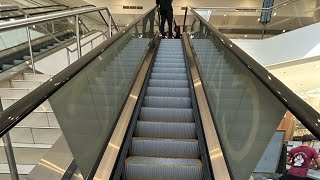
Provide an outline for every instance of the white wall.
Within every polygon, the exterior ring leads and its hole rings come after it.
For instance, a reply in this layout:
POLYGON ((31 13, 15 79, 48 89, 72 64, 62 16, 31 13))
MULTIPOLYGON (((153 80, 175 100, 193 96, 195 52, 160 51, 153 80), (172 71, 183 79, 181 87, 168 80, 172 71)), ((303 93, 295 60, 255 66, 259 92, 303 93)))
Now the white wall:
POLYGON ((264 66, 283 62, 295 59, 310 57, 320 55, 320 34, 319 36, 320 28, 320 23, 315 24, 286 33, 268 39, 260 40, 232 39, 232 41, 245 51, 252 57, 264 66))
MULTIPOLYGON (((56 74, 68 66, 67 48, 64 48, 50 55, 35 63, 35 68, 36 70, 45 74, 55 75, 56 74)), ((81 40, 81 44, 84 44, 94 38, 100 35, 101 33, 102 32, 97 32, 81 40)), ((94 40, 93 41, 93 45, 92 43, 93 48, 98 46, 100 44, 105 40, 106 40, 105 36, 100 36, 100 37, 94 40)), ((82 50, 82 54, 83 56, 90 51, 91 51, 92 47, 91 48, 91 43, 89 43, 81 48, 82 50)), ((77 51, 70 53, 70 57, 71 63, 76 62, 74 61, 78 60, 77 51)), ((76 43, 74 43, 67 47, 72 50, 76 49, 76 43)))

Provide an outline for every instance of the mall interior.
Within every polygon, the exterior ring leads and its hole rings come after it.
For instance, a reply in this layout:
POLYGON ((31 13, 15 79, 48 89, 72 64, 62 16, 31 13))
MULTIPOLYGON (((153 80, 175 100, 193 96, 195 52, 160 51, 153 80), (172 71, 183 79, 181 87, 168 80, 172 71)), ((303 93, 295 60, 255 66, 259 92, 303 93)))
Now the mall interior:
MULTIPOLYGON (((283 178, 292 164, 287 163, 288 151, 301 146, 302 135, 312 135, 311 147, 320 154, 320 0, 172 0, 173 9, 172 36, 167 22, 164 27, 164 32, 160 32, 163 13, 153 0, 0 0, 0 180, 81 180, 85 179, 104 180, 198 180, 202 179, 229 180, 275 180, 283 178)), ((310 179, 320 180, 320 169, 311 165, 306 176, 310 179)))

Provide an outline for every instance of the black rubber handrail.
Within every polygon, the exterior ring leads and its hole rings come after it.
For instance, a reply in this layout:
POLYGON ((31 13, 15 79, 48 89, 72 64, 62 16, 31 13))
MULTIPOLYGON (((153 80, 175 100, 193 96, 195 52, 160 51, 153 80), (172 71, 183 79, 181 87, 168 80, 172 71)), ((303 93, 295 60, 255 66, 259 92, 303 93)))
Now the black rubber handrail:
MULTIPOLYGON (((55 9, 43 11, 38 12, 28 13, 28 15, 32 16, 45 14, 57 12, 61 11, 72 10, 81 8, 85 8, 82 6, 80 7, 74 7, 62 9, 55 9)), ((12 18, 16 19, 21 18, 25 18, 25 14, 21 14, 17 15, 12 15, 0 17, 0 20, 10 20, 12 18)), ((93 7, 91 6, 84 6, 87 7, 93 7)))
POLYGON ((217 37, 223 46, 230 50, 233 54, 239 58, 239 59, 255 76, 257 78, 278 98, 282 103, 316 138, 320 139, 320 114, 291 90, 278 79, 269 72, 262 66, 250 56, 229 39, 210 24, 202 17, 190 7, 188 7, 191 12, 209 29, 215 37, 217 37))
POLYGON ((132 29, 149 13, 156 8, 153 8, 123 29, 91 51, 81 58, 66 68, 46 82, 27 95, 11 106, 4 111, 0 113, 0 138, 9 131, 16 125, 20 122, 34 110, 56 92, 94 60, 104 51, 119 39, 125 34, 132 29))

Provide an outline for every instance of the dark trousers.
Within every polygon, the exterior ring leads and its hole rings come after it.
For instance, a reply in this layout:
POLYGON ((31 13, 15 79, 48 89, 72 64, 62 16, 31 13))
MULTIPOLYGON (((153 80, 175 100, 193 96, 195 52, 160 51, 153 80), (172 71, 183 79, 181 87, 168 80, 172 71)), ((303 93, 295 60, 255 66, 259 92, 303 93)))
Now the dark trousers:
POLYGON ((284 180, 308 180, 308 178, 301 177, 297 177, 289 174, 286 174, 284 180))
POLYGON ((147 27, 146 26, 149 19, 150 25, 150 35, 154 33, 154 25, 155 17, 155 13, 153 10, 151 13, 146 16, 143 20, 143 27, 142 32, 144 36, 146 33, 146 29, 147 27))
POLYGON ((173 11, 169 10, 165 11, 161 11, 161 31, 162 35, 164 32, 166 19, 168 21, 169 31, 169 35, 171 38, 173 34, 172 31, 173 15, 173 11))

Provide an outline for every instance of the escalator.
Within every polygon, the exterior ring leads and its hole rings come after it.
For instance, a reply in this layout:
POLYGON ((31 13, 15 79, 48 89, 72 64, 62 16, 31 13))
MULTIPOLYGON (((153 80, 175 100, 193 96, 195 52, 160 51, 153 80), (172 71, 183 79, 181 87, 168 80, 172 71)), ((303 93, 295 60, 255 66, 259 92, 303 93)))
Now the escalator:
POLYGON ((148 85, 139 117, 134 134, 131 140, 132 143, 129 151, 129 155, 125 162, 125 172, 124 179, 130 180, 139 179, 182 179, 189 180, 203 179, 202 167, 196 129, 194 119, 185 60, 181 40, 161 40, 148 85))
MULTIPOLYGON (((287 109, 297 116, 316 136, 320 128, 309 124, 309 115, 317 119, 319 115, 280 82, 234 44, 205 22, 203 18, 191 9, 192 14, 186 21, 190 21, 193 27, 187 28, 181 39, 161 39, 158 32, 148 32, 147 36, 139 25, 155 11, 152 9, 96 48, 39 87, 1 114, 0 119, 0 131, 1 135, 7 132, 45 101, 49 101, 59 124, 71 155, 75 160, 66 167, 61 167, 54 156, 45 158, 35 167, 33 175, 45 174, 43 169, 52 169, 59 167, 57 175, 64 175, 63 168, 69 172, 80 171, 83 179, 168 180, 228 179, 244 180, 249 179, 251 175, 276 130, 287 109), (308 116, 301 115, 301 110, 294 108, 298 105, 308 110, 308 116), (71 164, 76 165, 71 171, 71 164)), ((78 174, 72 177, 77 179, 78 174)))

